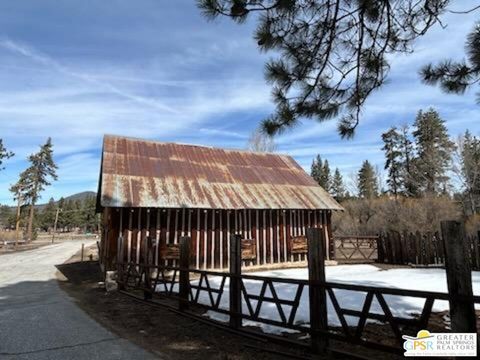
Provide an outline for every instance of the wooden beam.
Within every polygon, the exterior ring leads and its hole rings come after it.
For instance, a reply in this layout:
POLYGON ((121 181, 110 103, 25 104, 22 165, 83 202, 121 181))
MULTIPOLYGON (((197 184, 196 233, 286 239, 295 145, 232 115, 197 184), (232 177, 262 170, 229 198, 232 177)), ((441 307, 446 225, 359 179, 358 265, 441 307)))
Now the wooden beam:
POLYGON ((456 221, 441 221, 441 228, 445 253, 445 257, 447 281, 449 296, 450 310, 451 328, 452 332, 467 333, 477 333, 476 318, 472 287, 471 270, 471 266, 466 246, 466 242, 464 224, 456 221))
POLYGON ((309 228, 307 231, 308 245, 308 263, 309 285, 310 322, 312 350, 315 354, 327 352, 328 340, 326 336, 322 334, 328 331, 327 304, 326 291, 324 287, 325 281, 325 264, 324 260, 325 238, 322 229, 309 228))

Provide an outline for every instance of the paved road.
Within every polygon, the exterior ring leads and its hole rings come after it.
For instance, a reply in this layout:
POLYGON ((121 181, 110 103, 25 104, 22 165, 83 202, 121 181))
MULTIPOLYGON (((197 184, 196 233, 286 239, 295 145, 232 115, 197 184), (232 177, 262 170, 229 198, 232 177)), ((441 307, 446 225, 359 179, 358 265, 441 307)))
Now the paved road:
MULTIPOLYGON (((49 360, 66 359, 111 360, 159 359, 124 339, 118 337, 107 330, 93 320, 74 304, 72 300, 60 289, 55 278, 56 264, 61 264, 80 249, 81 242, 72 241, 14 254, 0 255, 0 360, 49 360)), ((94 243, 85 241, 86 246, 94 243)))

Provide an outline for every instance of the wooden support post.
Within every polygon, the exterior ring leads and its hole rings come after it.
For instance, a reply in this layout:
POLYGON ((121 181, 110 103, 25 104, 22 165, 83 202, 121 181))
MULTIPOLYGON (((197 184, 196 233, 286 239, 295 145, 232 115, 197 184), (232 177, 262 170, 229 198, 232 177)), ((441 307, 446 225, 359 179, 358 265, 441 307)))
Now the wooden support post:
POLYGON ((230 285, 229 289, 230 301, 230 327, 237 329, 242 327, 242 307, 241 284, 241 266, 242 262, 241 255, 241 242, 242 236, 238 234, 230 234, 230 252, 229 257, 230 285))
POLYGON ((476 317, 473 298, 471 274, 471 267, 465 243, 465 229, 462 223, 455 221, 441 221, 441 227, 444 247, 445 249, 445 261, 450 308, 451 328, 452 332, 469 333, 476 333, 476 317))
POLYGON ((325 242, 325 233, 322 229, 316 228, 307 228, 308 254, 309 293, 310 317, 311 341, 313 353, 317 354, 326 352, 328 344, 328 339, 326 335, 328 328, 326 290, 323 285, 326 281, 325 274, 325 264, 324 260, 325 242))
POLYGON ((143 236, 143 234, 142 233, 143 247, 143 262, 144 266, 145 288, 148 289, 144 291, 144 299, 147 300, 151 299, 153 297, 153 293, 156 289, 152 289, 151 274, 151 268, 148 266, 152 264, 151 263, 149 258, 150 238, 149 236, 143 236))
POLYGON ((57 230, 57 225, 59 216, 59 212, 61 211, 59 207, 57 207, 54 223, 53 233, 52 236, 52 244, 54 243, 55 237, 57 230))
POLYGON ((125 287, 123 283, 124 279, 124 248, 124 239, 122 234, 121 233, 118 239, 117 258, 117 279, 119 280, 118 285, 118 289, 121 290, 125 290, 125 287))
POLYGON ((180 239, 179 248, 180 255, 179 262, 180 271, 179 288, 179 310, 184 311, 188 309, 189 305, 190 282, 189 278, 190 256, 190 237, 186 236, 182 236, 180 239))

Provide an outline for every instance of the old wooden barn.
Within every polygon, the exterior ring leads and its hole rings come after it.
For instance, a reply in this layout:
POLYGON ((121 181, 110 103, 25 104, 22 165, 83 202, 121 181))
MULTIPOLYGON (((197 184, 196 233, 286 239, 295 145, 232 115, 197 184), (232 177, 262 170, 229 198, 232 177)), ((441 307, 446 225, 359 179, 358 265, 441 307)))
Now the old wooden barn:
MULTIPOLYGON (((331 239, 331 219, 332 211, 341 209, 340 205, 306 173, 290 156, 206 147, 202 146, 157 142, 106 135, 104 139, 97 203, 98 210, 103 212, 103 230, 100 249, 102 259, 107 269, 113 269, 119 252, 124 254, 124 261, 162 263, 174 265, 178 257, 178 243, 181 236, 191 236, 191 266, 202 269, 219 269, 228 267, 229 233, 241 234, 244 240, 242 246, 245 265, 265 265, 306 260, 306 227, 316 227, 324 229, 327 238, 331 239)), ((330 257, 334 246, 329 240, 327 253, 330 257)))

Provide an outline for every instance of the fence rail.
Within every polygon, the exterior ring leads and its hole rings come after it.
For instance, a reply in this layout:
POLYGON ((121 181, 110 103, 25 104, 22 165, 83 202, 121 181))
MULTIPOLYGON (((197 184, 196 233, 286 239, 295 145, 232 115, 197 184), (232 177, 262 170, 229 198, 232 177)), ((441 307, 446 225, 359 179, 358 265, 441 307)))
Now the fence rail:
POLYGON ((335 248, 334 256, 335 260, 340 261, 372 262, 377 259, 377 250, 378 236, 364 236, 353 235, 349 236, 334 236, 333 240, 335 248))
MULTIPOLYGON (((297 279, 277 278, 246 274, 238 275, 222 272, 134 263, 119 263, 119 281, 120 288, 130 291, 142 290, 146 299, 160 300, 166 298, 189 304, 191 306, 243 319, 309 334, 315 333, 333 339, 393 353, 402 354, 402 335, 416 335, 419 330, 427 328, 435 301, 449 301, 449 295, 445 293, 431 292, 328 282, 323 283, 297 279), (302 321, 298 316, 302 296, 310 287, 315 287, 324 291, 334 313, 340 322, 340 326, 328 326, 326 331, 311 329, 308 322, 302 321), (391 306, 388 301, 392 297, 399 297, 398 301, 407 298, 419 298, 426 299, 422 310, 416 317, 402 317, 393 315, 391 306), (392 333, 390 344, 383 344, 365 332, 369 319, 389 326, 392 333), (232 294, 229 285, 233 279, 238 279, 244 306, 239 313, 231 309, 228 300, 232 294), (341 303, 338 295, 339 291, 352 291, 352 298, 365 297, 359 311, 341 303), (189 281, 183 285, 187 287, 187 298, 181 298, 182 284, 179 279, 183 272, 189 281), (280 286, 289 284, 289 298, 282 298, 277 290, 280 286), (379 304, 383 314, 371 308, 375 300, 379 304), (347 321, 347 317, 354 317, 358 319, 355 327, 352 321, 347 321), (265 311, 270 308, 270 315, 266 316, 265 311), (256 286, 252 287, 252 281, 256 286)), ((480 303, 480 296, 473 297, 474 303, 480 303)))
MULTIPOLYGON (((466 252, 463 227, 457 222, 444 222, 441 229, 445 236, 445 255, 448 259, 446 269, 449 294, 441 293, 329 282, 325 278, 324 255, 325 238, 319 229, 308 229, 308 280, 268 277, 241 273, 242 253, 241 236, 232 234, 230 241, 229 272, 194 269, 190 266, 189 237, 180 238, 179 266, 155 265, 149 256, 144 256, 145 262, 117 262, 119 288, 154 302, 164 299, 176 301, 179 311, 198 317, 198 311, 208 310, 229 316, 229 327, 237 331, 249 332, 243 325, 243 320, 249 320, 259 324, 265 324, 309 334, 310 340, 295 340, 298 344, 309 345, 313 353, 324 353, 328 346, 328 340, 332 339, 398 354, 402 354, 402 335, 416 336, 419 330, 427 328, 436 301, 448 301, 450 306, 451 326, 453 332, 477 332, 474 304, 480 302, 480 297, 472 295, 470 262, 465 262, 466 252), (416 314, 404 314, 395 310, 399 302, 408 302, 408 298, 424 298, 422 309, 416 314)), ((284 338, 288 343, 293 340, 284 338)))

